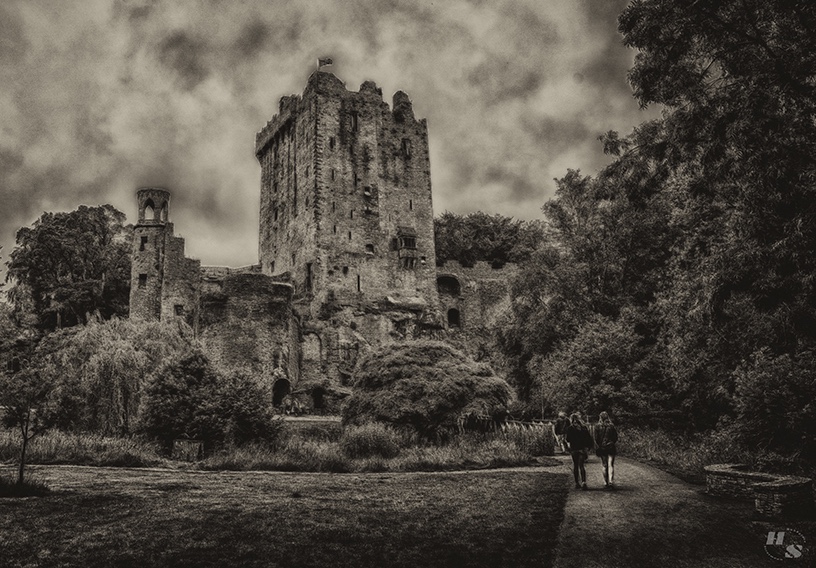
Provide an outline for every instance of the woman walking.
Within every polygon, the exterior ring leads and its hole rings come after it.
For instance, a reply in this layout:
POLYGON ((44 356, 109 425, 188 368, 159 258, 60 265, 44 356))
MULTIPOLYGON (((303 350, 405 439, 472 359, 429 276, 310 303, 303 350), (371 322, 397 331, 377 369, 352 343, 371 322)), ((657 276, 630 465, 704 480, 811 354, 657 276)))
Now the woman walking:
POLYGON ((569 421, 565 412, 560 411, 554 423, 554 430, 555 438, 561 453, 566 453, 565 433, 569 421))
POLYGON ((614 488, 614 464, 616 452, 616 443, 618 439, 618 433, 607 411, 600 412, 599 422, 594 431, 594 438, 596 450, 596 455, 601 458, 603 468, 604 488, 609 489, 614 488))
POLYGON ((571 415, 570 419, 570 423, 566 430, 566 439, 573 462, 573 470, 576 487, 585 490, 587 489, 585 463, 588 457, 588 451, 593 445, 593 440, 587 428, 581 420, 580 415, 576 412, 571 415))

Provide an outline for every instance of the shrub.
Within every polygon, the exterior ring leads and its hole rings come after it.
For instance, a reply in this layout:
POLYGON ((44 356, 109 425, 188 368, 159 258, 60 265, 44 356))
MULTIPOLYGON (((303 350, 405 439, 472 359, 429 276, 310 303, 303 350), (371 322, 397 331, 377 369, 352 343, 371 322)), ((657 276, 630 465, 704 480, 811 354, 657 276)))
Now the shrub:
POLYGON ((392 458, 399 454, 400 448, 400 442, 399 435, 391 428, 386 425, 378 423, 369 423, 358 426, 350 426, 344 431, 340 441, 340 446, 345 454, 352 458, 368 458, 373 457, 392 458))
POLYGON ((496 418, 505 416, 511 396, 511 389, 505 381, 495 376, 488 365, 475 363, 462 353, 443 343, 432 341, 417 341, 388 345, 372 352, 358 363, 354 377, 355 390, 343 409, 343 424, 348 425, 359 425, 369 422, 381 422, 390 424, 400 430, 405 429, 411 430, 428 439, 435 439, 455 430, 457 418, 463 414, 472 413, 496 418))
POLYGON ((767 349, 755 353, 751 361, 735 371, 735 402, 738 414, 736 421, 740 434, 746 443, 763 450, 791 455, 795 453, 811 463, 816 462, 816 399, 816 356, 811 352, 802 352, 794 356, 787 354, 774 357, 767 349))
POLYGON ((224 443, 239 445, 254 441, 272 442, 279 437, 283 429, 283 422, 272 414, 272 394, 244 374, 237 374, 228 379, 217 374, 206 357, 199 351, 194 351, 172 362, 159 371, 148 385, 143 412, 140 418, 141 431, 150 437, 159 440, 168 450, 175 438, 184 437, 203 440, 207 450, 224 443))

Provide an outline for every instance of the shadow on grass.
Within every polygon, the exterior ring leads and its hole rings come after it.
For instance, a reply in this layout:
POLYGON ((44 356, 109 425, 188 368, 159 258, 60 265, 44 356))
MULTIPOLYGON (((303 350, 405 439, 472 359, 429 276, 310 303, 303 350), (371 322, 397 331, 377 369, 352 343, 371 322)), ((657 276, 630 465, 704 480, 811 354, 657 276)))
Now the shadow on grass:
POLYGON ((36 479, 28 479, 23 481, 23 483, 18 483, 17 480, 7 476, 0 476, 0 498, 13 498, 39 496, 43 496, 50 493, 49 487, 43 482, 36 479))

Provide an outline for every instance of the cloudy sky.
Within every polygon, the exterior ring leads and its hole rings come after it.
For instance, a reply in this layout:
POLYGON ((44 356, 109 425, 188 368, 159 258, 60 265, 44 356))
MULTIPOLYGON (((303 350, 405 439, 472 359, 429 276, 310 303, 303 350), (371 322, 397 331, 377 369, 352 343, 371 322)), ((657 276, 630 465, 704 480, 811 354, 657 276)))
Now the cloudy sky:
POLYGON ((527 219, 540 217, 540 206, 554 193, 554 179, 574 167, 591 174, 606 162, 596 136, 611 129, 627 132, 648 116, 638 109, 625 79, 635 53, 622 46, 615 21, 626 0, 308 0, 2 0, 0 9, 0 242, 6 259, 18 227, 32 223, 43 211, 71 210, 82 204, 112 203, 134 220, 136 187, 159 184, 172 190, 171 219, 187 243, 187 253, 207 264, 242 265, 256 263, 260 169, 253 155, 254 133, 273 116, 280 96, 301 92, 318 56, 332 56, 336 64, 329 69, 355 91, 365 79, 375 80, 389 103, 395 90, 405 90, 413 100, 416 115, 428 118, 435 212, 484 210, 527 219))

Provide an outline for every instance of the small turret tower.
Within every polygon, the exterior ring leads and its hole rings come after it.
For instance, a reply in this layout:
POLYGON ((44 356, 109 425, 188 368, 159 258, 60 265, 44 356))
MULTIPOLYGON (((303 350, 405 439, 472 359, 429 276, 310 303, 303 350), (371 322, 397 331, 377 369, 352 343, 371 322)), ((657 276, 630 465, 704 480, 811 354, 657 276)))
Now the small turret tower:
POLYGON ((130 317, 146 320, 159 320, 161 316, 161 307, 166 239, 169 224, 172 235, 172 225, 168 223, 169 213, 170 193, 166 189, 157 187, 147 187, 137 189, 138 213, 138 220, 134 229, 134 236, 132 250, 132 264, 130 302, 130 317))

